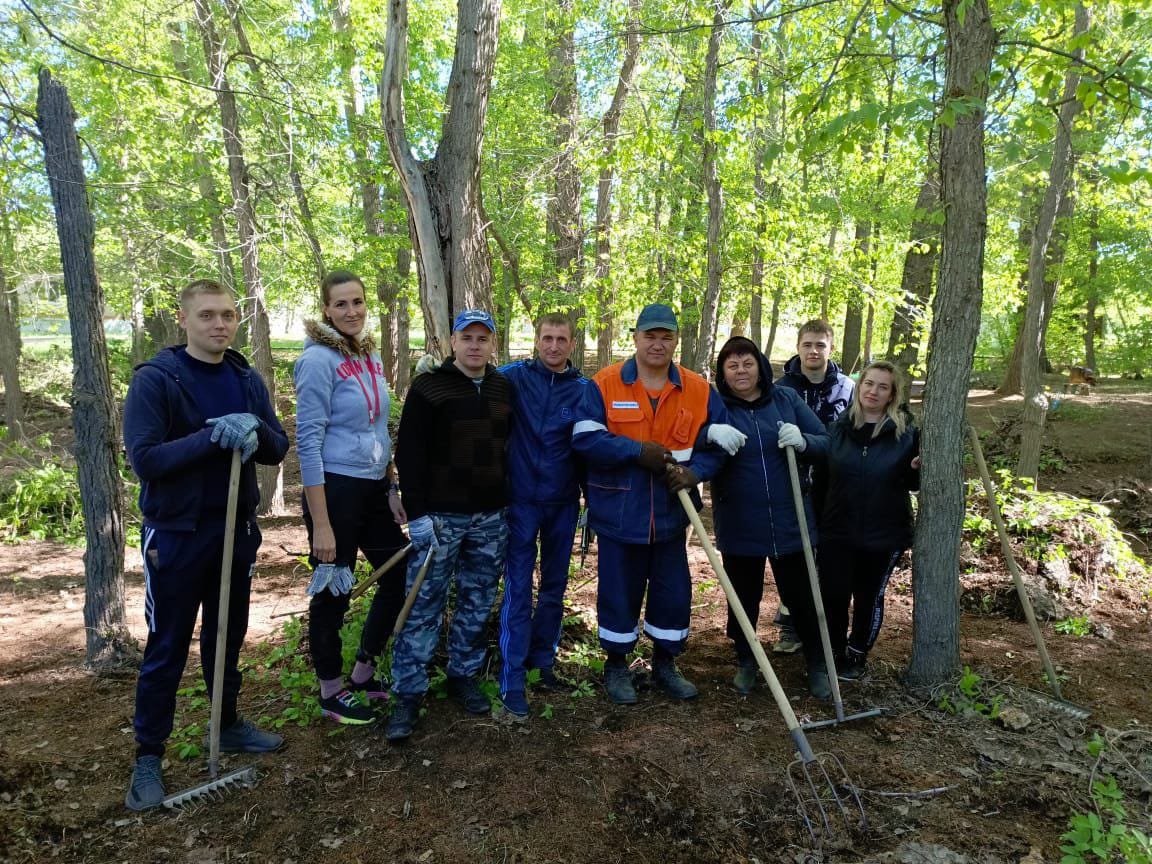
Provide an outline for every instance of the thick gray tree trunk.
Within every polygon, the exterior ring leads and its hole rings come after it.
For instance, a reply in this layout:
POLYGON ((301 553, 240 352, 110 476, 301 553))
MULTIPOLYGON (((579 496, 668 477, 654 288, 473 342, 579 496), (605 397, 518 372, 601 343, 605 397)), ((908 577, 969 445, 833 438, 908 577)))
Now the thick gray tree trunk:
MULTIPOLYGON (((863 353, 862 334, 864 311, 864 302, 863 293, 859 286, 851 285, 849 291, 841 340, 841 357, 843 370, 848 374, 859 368, 863 353)), ((862 265, 861 270, 864 275, 870 272, 872 223, 869 219, 861 219, 856 222, 855 231, 856 261, 862 265)))
MULTIPOLYGON (((194 0, 196 19, 201 36, 207 65, 215 91, 220 115, 234 210, 240 241, 242 271, 248 299, 251 305, 251 349, 254 366, 265 382, 270 394, 272 405, 276 405, 276 385, 271 347, 270 330, 259 258, 259 235, 248 169, 245 158, 236 98, 226 74, 226 59, 223 42, 216 28, 209 0, 194 0)), ((257 470, 261 499, 259 511, 262 515, 283 513, 284 509, 282 465, 258 465, 257 470)))
POLYGON ((1084 339, 1084 358, 1083 365, 1098 372, 1096 353, 1096 336, 1100 329, 1100 320, 1098 316, 1099 290, 1097 282, 1099 266, 1099 255, 1100 239, 1099 228, 1098 179, 1094 179, 1091 185, 1089 197, 1092 204, 1089 215, 1089 270, 1088 279, 1085 289, 1087 295, 1086 304, 1084 339))
POLYGON ((44 69, 39 74, 37 121, 45 151, 45 165, 53 200, 70 324, 73 359, 72 421, 75 434, 75 456, 85 524, 85 599, 86 663, 97 670, 111 668, 136 654, 136 645, 127 629, 123 585, 124 542, 123 523, 123 486, 119 470, 120 438, 103 326, 104 298, 95 269, 94 226, 89 206, 81 153, 75 126, 76 116, 66 89, 44 69))
POLYGON ((382 114, 390 153, 406 198, 411 221, 425 326, 426 350, 443 357, 448 353, 452 315, 468 307, 493 308, 491 259, 484 226, 480 163, 485 118, 497 48, 501 0, 458 0, 455 52, 445 98, 447 108, 436 153, 429 161, 419 161, 413 153, 408 138, 403 101, 403 86, 407 76, 408 0, 389 0, 384 69, 381 87, 382 114))
POLYGON ((24 436, 23 426, 25 417, 24 398, 19 377, 19 371, 22 342, 12 300, 14 289, 10 295, 5 268, 6 244, 0 242, 0 374, 4 384, 5 418, 8 441, 22 440, 24 436))
POLYGON ((707 244, 707 279, 705 292, 700 310, 700 329, 694 369, 711 379, 713 355, 715 350, 715 333, 718 320, 722 271, 721 252, 721 234, 723 219, 723 192, 719 174, 715 133, 717 128, 716 109, 717 78, 720 42, 724 32, 724 17, 725 5, 718 4, 713 16, 706 55, 703 84, 703 110, 704 130, 702 154, 702 173, 708 205, 707 244))
POLYGON ((927 307, 931 292, 940 243, 940 227, 931 217, 939 204, 940 186, 935 163, 929 169, 917 198, 909 235, 909 246, 904 259, 901 283, 901 301, 895 312, 891 326, 886 356, 904 370, 911 370, 917 363, 927 307))
MULTIPOLYGON (((1048 405, 1041 378, 1040 363, 1044 340, 1044 326, 1050 304, 1046 292, 1046 265, 1054 228, 1062 198, 1066 194, 1073 161, 1071 136, 1076 117, 1082 109, 1082 104, 1076 96, 1080 80, 1080 67, 1074 62, 1066 71, 1063 92, 1048 179, 1049 183, 1033 235, 1029 259, 1028 295, 1023 336, 1024 350, 1021 361, 1021 377, 1024 399, 1024 406, 1021 425, 1021 444, 1016 473, 1021 478, 1038 479, 1040 452, 1048 405)), ((1082 2, 1076 6, 1073 40, 1087 32, 1090 22, 1088 9, 1082 2)), ((1075 41, 1072 55, 1078 60, 1083 58, 1084 48, 1075 41)))
POLYGON ((615 294, 611 284, 611 256, 612 200, 615 172, 614 155, 626 98, 632 86, 640 49, 639 30, 640 0, 629 0, 629 10, 625 52, 612 101, 602 120, 601 163, 597 188, 595 227, 595 260, 594 273, 599 313, 597 325, 597 366, 601 368, 610 364, 616 324, 615 294))
POLYGON ((997 37, 986 0, 945 0, 946 72, 944 91, 947 99, 964 99, 977 109, 957 114, 954 125, 941 127, 941 177, 944 214, 939 283, 934 301, 927 365, 927 392, 922 420, 922 468, 919 515, 913 553, 913 648, 905 680, 913 687, 932 687, 954 676, 959 668, 959 551, 965 504, 963 456, 968 385, 980 321, 987 214, 984 132, 989 73, 997 37))
POLYGON ((548 110, 553 126, 553 142, 556 153, 552 181, 552 191, 547 210, 547 232, 552 250, 554 272, 552 283, 554 290, 568 294, 571 298, 568 302, 575 339, 572 361, 577 368, 582 368, 584 359, 584 328, 581 322, 585 315, 582 301, 584 228, 583 224, 581 180, 577 156, 580 139, 580 110, 575 52, 575 13, 573 0, 552 0, 548 8, 549 58, 548 79, 550 87, 548 110))

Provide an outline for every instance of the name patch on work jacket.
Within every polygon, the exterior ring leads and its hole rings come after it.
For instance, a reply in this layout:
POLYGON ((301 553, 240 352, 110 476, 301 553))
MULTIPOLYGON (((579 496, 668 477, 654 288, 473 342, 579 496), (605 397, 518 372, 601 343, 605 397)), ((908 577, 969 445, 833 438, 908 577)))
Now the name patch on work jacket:
POLYGON ((639 403, 635 401, 613 401, 611 408, 639 409, 640 407, 639 403))

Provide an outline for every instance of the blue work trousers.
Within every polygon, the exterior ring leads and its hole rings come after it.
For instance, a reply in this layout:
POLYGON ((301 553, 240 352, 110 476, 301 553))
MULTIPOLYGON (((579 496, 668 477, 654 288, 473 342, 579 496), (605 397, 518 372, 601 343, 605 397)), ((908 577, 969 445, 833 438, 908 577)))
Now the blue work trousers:
POLYGON ((508 510, 509 537, 500 628, 500 651, 503 659, 500 676, 500 694, 525 690, 526 668, 552 668, 561 633, 563 614, 563 599, 567 584, 578 509, 578 501, 546 503, 513 503, 508 510), (533 604, 533 580, 539 542, 540 578, 534 609, 533 604))
MULTIPOLYGON (((482 667, 485 651, 485 626, 494 605, 499 581, 505 558, 507 541, 506 511, 502 509, 472 514, 430 513, 439 545, 405 625, 393 638, 392 672, 395 695, 407 699, 419 698, 427 691, 429 684, 427 665, 435 650, 452 580, 456 580, 456 604, 448 638, 448 674, 451 678, 476 676, 482 667)), ((406 590, 410 590, 428 553, 425 547, 410 554, 406 590)))
MULTIPOLYGON (((194 532, 176 532, 145 528, 142 537, 145 586, 145 615, 148 627, 148 636, 137 684, 134 726, 138 755, 161 755, 173 728, 177 693, 187 660, 198 612, 203 608, 200 636, 202 674, 211 697, 216 644, 224 527, 222 523, 202 525, 194 532)), ((232 559, 228 624, 223 685, 222 728, 227 728, 236 720, 236 704, 242 681, 237 662, 248 624, 251 572, 261 540, 260 531, 254 520, 241 523, 237 528, 232 559)))
POLYGON ((686 537, 683 531, 672 539, 650 544, 632 544, 619 542, 600 534, 598 538, 599 579, 597 605, 600 645, 609 654, 628 654, 635 648, 639 634, 638 624, 642 605, 647 597, 644 612, 644 630, 656 646, 674 656, 683 652, 689 632, 691 604, 691 582, 685 545, 686 537))

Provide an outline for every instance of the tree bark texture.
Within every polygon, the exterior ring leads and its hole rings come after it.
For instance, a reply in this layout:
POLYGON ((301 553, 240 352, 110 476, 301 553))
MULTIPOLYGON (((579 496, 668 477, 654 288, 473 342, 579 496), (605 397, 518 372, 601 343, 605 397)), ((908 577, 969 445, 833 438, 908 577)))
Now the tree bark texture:
POLYGON ((944 214, 939 283, 933 305, 927 367, 927 392, 922 420, 920 509, 913 553, 913 648, 905 680, 913 687, 932 687, 952 677, 959 670, 959 550, 965 503, 963 461, 968 386, 980 320, 983 290, 982 279, 987 221, 984 128, 989 73, 996 40, 987 0, 945 0, 946 68, 944 99, 969 99, 975 110, 958 112, 954 125, 941 127, 941 177, 944 214))
POLYGON ((583 367, 584 329, 580 323, 584 316, 582 302, 584 228, 581 212, 581 179, 576 157, 580 141, 580 112, 575 54, 575 21, 573 0, 554 0, 549 9, 549 64, 548 77, 550 88, 548 111, 553 124, 553 143, 557 154, 553 174, 553 187, 547 210, 547 230, 552 249, 554 273, 552 286, 559 296, 562 291, 572 297, 568 304, 575 336, 572 362, 578 368, 583 367))
POLYGON ((703 113, 704 127, 702 157, 702 171, 708 206, 707 241, 707 279, 705 292, 700 311, 700 326, 695 369, 708 378, 712 377, 712 360, 715 349, 715 333, 718 320, 722 271, 721 252, 721 234, 723 219, 723 192, 718 168, 715 135, 717 129, 716 108, 716 96, 720 41, 724 32, 724 7, 718 4, 713 16, 705 62, 703 85, 703 113))
POLYGON ((895 312, 891 326, 886 356, 909 374, 918 361, 919 352, 940 244, 940 227, 931 217, 939 204, 940 184, 935 165, 932 164, 918 194, 909 235, 909 246, 904 259, 901 283, 901 301, 895 312))
POLYGON ((829 321, 830 288, 832 275, 832 264, 835 255, 839 229, 839 223, 834 221, 830 228, 827 246, 827 262, 821 288, 821 320, 829 321))
POLYGON ((1086 303, 1084 338, 1084 365, 1088 368, 1098 371, 1095 348, 1096 336, 1100 329, 1100 320, 1098 316, 1099 292, 1097 283, 1099 264, 1099 248, 1100 244, 1099 225, 1099 208, 1096 188, 1099 180, 1093 180, 1090 195, 1092 206, 1089 216, 1089 267, 1088 280, 1085 288, 1087 296, 1086 303))
POLYGON ((21 347, 19 325, 11 300, 14 293, 9 294, 4 256, 8 247, 0 244, 0 373, 4 386, 5 418, 8 442, 22 440, 24 436, 23 426, 25 417, 24 399, 19 378, 21 347))
POLYGON ((398 172, 410 214, 425 323, 426 349, 438 356, 447 356, 452 315, 466 308, 493 309, 491 258, 484 229, 480 166, 484 124, 496 54, 501 0, 462 0, 458 1, 455 53, 445 98, 446 111, 437 152, 432 159, 421 162, 413 155, 407 135, 403 103, 403 84, 407 74, 407 0, 389 0, 384 70, 381 84, 383 122, 392 161, 398 172))
MULTIPOLYGON (((276 403, 276 385, 271 347, 270 330, 259 258, 259 234, 248 169, 245 158, 236 97, 227 78, 223 42, 216 28, 209 0, 194 0, 196 22, 201 35, 206 62, 215 92, 219 109, 234 211, 240 240, 241 264, 251 318, 251 348, 254 367, 266 383, 274 407, 276 403)), ((284 511, 282 465, 257 465, 257 473, 261 495, 260 514, 278 514, 284 511)))
POLYGON ((611 253, 612 201, 615 173, 614 155, 626 98, 632 86, 640 50, 639 29, 640 0, 629 0, 629 8, 625 52, 612 101, 602 120, 601 166, 598 178, 595 223, 595 258, 594 277, 596 281, 598 316, 597 339, 597 365, 600 369, 610 364, 616 325, 615 294, 611 285, 611 253))
MULTIPOLYGON (((1080 80, 1080 67, 1074 62, 1066 72, 1048 179, 1048 185, 1033 234, 1029 258, 1028 292, 1022 341, 1021 376, 1024 404, 1021 426, 1021 444, 1016 474, 1021 478, 1038 479, 1040 451, 1048 405, 1041 378, 1040 363, 1044 340, 1044 327, 1051 303, 1046 294, 1046 266, 1055 225, 1063 196, 1067 193, 1073 160, 1071 136, 1076 118, 1083 106, 1076 95, 1080 80)), ((1082 2, 1076 6, 1073 40, 1087 32, 1090 22, 1088 9, 1082 2)), ((1071 53, 1078 60, 1083 58, 1083 48, 1077 44, 1071 53)))
MULTIPOLYGON (((862 337, 864 306, 863 292, 859 286, 853 284, 849 290, 841 341, 841 356, 843 369, 847 375, 859 368, 863 352, 862 337)), ((861 265, 862 274, 868 274, 871 257, 871 238, 873 227, 871 220, 861 219, 856 222, 855 231, 855 241, 857 263, 861 265)))
POLYGON ((89 206, 81 153, 75 126, 76 115, 66 89, 45 70, 40 71, 36 119, 45 150, 45 165, 53 200, 70 324, 73 359, 72 419, 75 436, 75 456, 85 524, 85 596, 86 662, 95 669, 108 669, 135 652, 135 644, 127 630, 123 586, 124 541, 123 526, 123 487, 119 469, 120 438, 103 326, 104 299, 95 268, 94 241, 95 230, 89 206))

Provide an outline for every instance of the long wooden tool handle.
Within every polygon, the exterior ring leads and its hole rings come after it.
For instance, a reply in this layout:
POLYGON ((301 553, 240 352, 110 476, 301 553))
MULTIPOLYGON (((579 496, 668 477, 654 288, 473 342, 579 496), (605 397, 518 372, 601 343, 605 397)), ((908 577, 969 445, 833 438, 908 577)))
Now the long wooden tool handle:
POLYGON ((751 623, 734 589, 719 557, 686 490, 680 489, 677 494, 690 521, 723 588, 729 604, 768 683, 774 699, 799 750, 802 759, 806 764, 815 758, 792 707, 774 671, 751 623))
POLYGON ((788 445, 785 450, 790 477, 794 503, 808 572, 810 590, 817 618, 824 659, 834 702, 835 713, 838 723, 846 720, 841 693, 836 672, 835 658, 832 649, 816 564, 814 558, 800 484, 797 461, 794 447, 788 445))
POLYGON ((383 564, 375 570, 351 592, 350 600, 354 600, 360 597, 388 571, 407 555, 413 547, 411 542, 393 555, 383 564))
POLYGON ((989 504, 989 510, 1000 539, 1003 554, 1014 583, 1027 622, 1036 643, 1052 691, 1058 699, 1063 699, 1058 679, 1032 606, 1022 574, 1015 559, 999 506, 995 489, 988 470, 978 435, 973 426, 968 427, 974 455, 989 504))
POLYGON ((408 592, 403 606, 397 617, 393 632, 398 635, 403 628, 415 603, 419 591, 434 556, 435 548, 429 548, 426 558, 419 570, 411 588, 408 592))
POLYGON ((214 662, 209 735, 210 748, 208 767, 210 779, 215 780, 218 773, 219 761, 224 673, 226 655, 232 567, 241 467, 241 450, 233 449, 231 460, 219 592, 216 648, 214 662))

